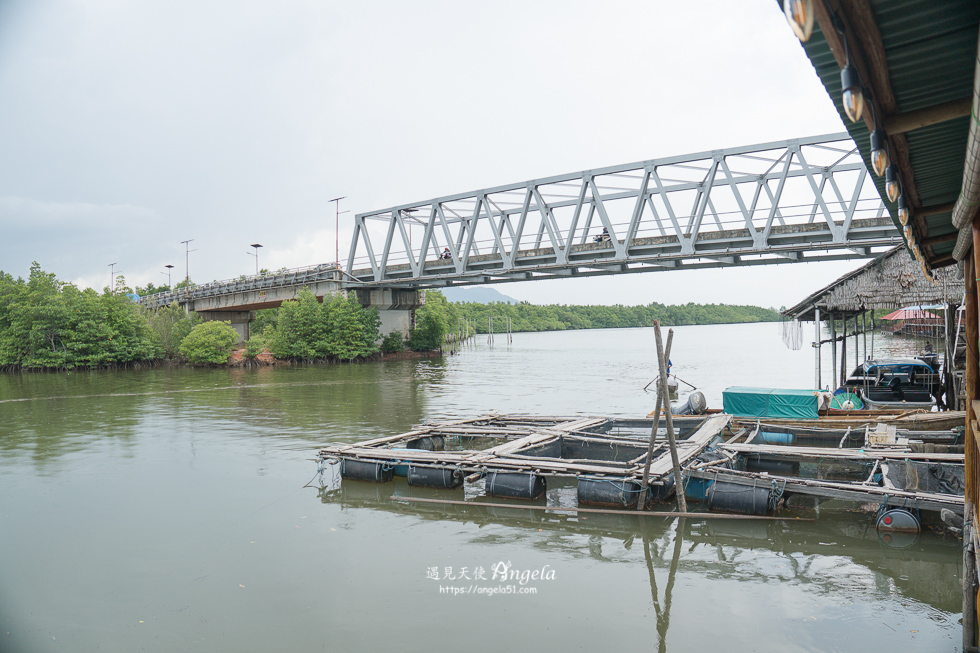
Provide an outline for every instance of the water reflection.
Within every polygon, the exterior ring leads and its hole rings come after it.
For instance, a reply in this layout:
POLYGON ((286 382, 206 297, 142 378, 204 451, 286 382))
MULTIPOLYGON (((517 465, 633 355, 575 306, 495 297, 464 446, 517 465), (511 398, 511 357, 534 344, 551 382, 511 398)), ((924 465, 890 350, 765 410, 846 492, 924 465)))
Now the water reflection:
MULTIPOLYGON (((759 584, 786 583, 807 586, 807 591, 833 596, 847 594, 852 599, 894 597, 918 602, 947 613, 958 613, 961 599, 958 579, 960 575, 959 542, 926 532, 910 548, 898 549, 882 544, 869 516, 838 511, 811 522, 724 519, 682 520, 638 516, 625 510, 622 514, 580 514, 529 510, 524 502, 515 502, 513 507, 483 507, 473 500, 467 505, 399 502, 399 495, 460 500, 460 493, 408 487, 402 479, 380 484, 335 480, 316 488, 321 503, 340 506, 345 510, 379 512, 411 516, 426 521, 444 521, 476 525, 482 529, 495 524, 506 528, 470 537, 470 543, 510 544, 523 541, 529 528, 545 533, 537 545, 573 557, 618 563, 636 562, 631 550, 635 542, 641 542, 662 651, 669 622, 671 595, 678 570, 696 574, 699 578, 759 584), (606 549, 609 543, 616 543, 615 552, 606 549)), ((547 506, 562 503, 550 489, 547 506)))

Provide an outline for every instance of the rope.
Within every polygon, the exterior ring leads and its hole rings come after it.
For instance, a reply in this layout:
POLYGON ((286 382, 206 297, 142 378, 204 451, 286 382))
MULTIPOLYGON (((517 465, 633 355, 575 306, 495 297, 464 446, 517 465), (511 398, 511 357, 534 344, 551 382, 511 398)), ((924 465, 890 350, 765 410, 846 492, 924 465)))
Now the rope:
POLYGON ((883 498, 882 503, 878 510, 877 519, 880 520, 882 516, 887 509, 889 495, 886 493, 883 498))
POLYGON ((786 482, 784 478, 781 487, 776 478, 771 481, 771 487, 768 500, 768 508, 770 512, 774 512, 779 502, 783 496, 786 482))

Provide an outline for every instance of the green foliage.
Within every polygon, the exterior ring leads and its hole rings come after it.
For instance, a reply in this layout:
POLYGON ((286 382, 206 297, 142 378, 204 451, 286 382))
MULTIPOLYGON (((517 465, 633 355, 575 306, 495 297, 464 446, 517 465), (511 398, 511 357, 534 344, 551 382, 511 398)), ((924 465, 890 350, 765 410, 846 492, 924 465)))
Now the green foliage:
POLYGON ((30 369, 72 369, 78 367, 102 367, 156 359, 163 356, 163 349, 151 330, 146 314, 126 296, 131 291, 123 285, 116 293, 105 292, 101 295, 92 289, 80 290, 76 286, 58 281, 53 274, 44 272, 36 262, 31 267, 29 279, 25 281, 0 272, 0 365, 30 369))
POLYGON ((261 354, 265 347, 265 342, 261 335, 254 335, 246 341, 243 355, 246 360, 254 360, 260 354, 261 354))
POLYGON ((327 342, 327 323, 325 311, 313 293, 304 288, 295 300, 283 302, 279 310, 277 324, 269 330, 270 336, 268 345, 273 354, 278 358, 299 360, 312 360, 325 357, 328 353, 327 342))
POLYGON ((278 321, 279 310, 274 308, 270 309, 261 309, 256 312, 256 319, 251 322, 250 327, 251 332, 260 333, 265 331, 266 327, 270 325, 275 326, 278 321))
POLYGON ((387 353, 393 353, 402 352, 406 346, 402 334, 397 331, 393 331, 385 336, 380 346, 382 352, 387 353))
POLYGON ((178 319, 172 324, 170 341, 172 345, 174 353, 178 353, 180 345, 186 337, 193 329, 196 326, 203 323, 203 320, 199 314, 195 312, 188 313, 183 309, 178 306, 177 310, 184 314, 182 319, 178 319))
POLYGON ((353 294, 329 297, 321 304, 309 290, 303 289, 295 300, 282 303, 274 323, 271 319, 262 332, 267 336, 268 345, 273 354, 280 358, 299 360, 313 360, 333 357, 343 360, 351 360, 372 355, 378 351, 380 319, 376 310, 366 310, 358 303, 353 294))
POLYGON ((238 341, 238 334, 229 322, 215 321, 208 321, 195 326, 180 344, 179 351, 185 358, 194 363, 223 364, 227 362, 232 348, 238 341))
POLYGON ((141 298, 149 295, 170 291, 170 287, 166 285, 156 286, 151 282, 144 287, 136 286, 135 291, 141 298))
POLYGON ((458 314, 457 305, 449 303, 441 292, 430 290, 425 294, 425 304, 416 311, 416 327, 410 331, 407 346, 414 351, 430 351, 441 347, 450 328, 456 328, 458 314))

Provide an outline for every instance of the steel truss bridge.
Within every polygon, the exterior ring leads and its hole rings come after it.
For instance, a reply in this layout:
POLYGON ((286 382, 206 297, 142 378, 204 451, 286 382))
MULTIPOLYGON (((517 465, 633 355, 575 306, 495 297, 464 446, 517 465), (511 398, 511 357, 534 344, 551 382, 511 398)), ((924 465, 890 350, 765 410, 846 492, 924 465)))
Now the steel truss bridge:
POLYGON ((849 134, 841 133, 664 158, 556 176, 463 193, 356 215, 350 255, 345 267, 344 286, 438 287, 654 271, 868 258, 903 242, 849 134))

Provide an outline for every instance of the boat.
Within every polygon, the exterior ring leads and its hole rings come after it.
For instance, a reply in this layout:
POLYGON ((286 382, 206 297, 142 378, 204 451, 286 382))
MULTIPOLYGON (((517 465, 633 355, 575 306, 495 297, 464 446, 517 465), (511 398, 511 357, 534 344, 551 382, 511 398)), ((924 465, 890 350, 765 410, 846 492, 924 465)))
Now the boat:
POLYGON ((857 367, 837 392, 857 394, 865 408, 873 410, 890 409, 908 410, 919 409, 930 410, 937 404, 931 390, 940 383, 939 376, 936 369, 919 358, 896 358, 888 359, 868 360, 857 367))

